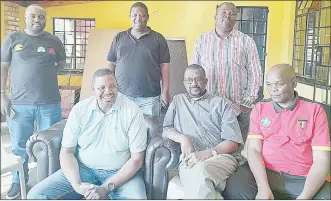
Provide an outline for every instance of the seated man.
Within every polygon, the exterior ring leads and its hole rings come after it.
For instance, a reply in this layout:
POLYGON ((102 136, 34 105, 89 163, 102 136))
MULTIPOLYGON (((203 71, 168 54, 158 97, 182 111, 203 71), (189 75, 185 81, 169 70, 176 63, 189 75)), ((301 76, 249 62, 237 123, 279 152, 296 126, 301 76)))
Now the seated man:
POLYGON ((28 194, 28 199, 80 199, 84 197, 86 199, 104 199, 108 198, 117 199, 146 199, 146 195, 145 186, 142 174, 140 170, 144 162, 144 152, 146 148, 147 140, 147 131, 143 115, 140 109, 133 101, 118 93, 116 80, 110 69, 100 69, 93 74, 92 88, 94 96, 86 99, 76 104, 72 109, 63 132, 62 146, 60 154, 60 159, 61 169, 56 172, 32 188, 28 194), (76 148, 78 153, 76 158, 76 148))
POLYGON ((298 94, 294 89, 297 83, 293 69, 289 64, 279 64, 272 67, 268 72, 266 78, 266 86, 271 96, 271 100, 266 102, 262 102, 256 105, 251 114, 250 131, 247 138, 248 152, 248 162, 238 168, 238 170, 228 179, 226 188, 223 194, 225 198, 230 199, 309 199, 330 199, 330 183, 325 181, 330 167, 330 141, 328 124, 325 112, 319 104, 304 101, 299 98, 298 94))
POLYGON ((226 179, 236 170, 240 156, 238 152, 238 143, 243 143, 239 125, 236 117, 233 112, 230 101, 224 98, 209 94, 205 89, 208 81, 204 70, 201 66, 194 64, 186 68, 184 75, 184 83, 187 93, 177 94, 174 98, 167 111, 164 121, 163 130, 164 128, 163 136, 176 142, 180 143, 182 153, 180 157, 179 171, 179 175, 184 191, 184 199, 222 199, 220 192, 225 188, 226 179))

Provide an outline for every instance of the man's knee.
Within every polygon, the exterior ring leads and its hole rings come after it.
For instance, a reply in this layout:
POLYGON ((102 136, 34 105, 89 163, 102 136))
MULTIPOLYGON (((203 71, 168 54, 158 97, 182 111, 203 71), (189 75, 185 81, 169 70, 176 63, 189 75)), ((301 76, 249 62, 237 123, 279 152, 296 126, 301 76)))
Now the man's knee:
POLYGON ((237 168, 237 171, 233 174, 227 179, 225 188, 222 194, 225 199, 229 199, 230 200, 235 199, 233 200, 251 199, 249 200, 255 199, 256 193, 257 195, 257 188, 254 177, 250 171, 249 167, 247 163, 245 163, 237 168))
POLYGON ((35 186, 28 192, 27 197, 27 199, 30 200, 30 199, 33 200, 44 200, 48 199, 46 195, 43 194, 41 189, 40 189, 36 186, 35 186))

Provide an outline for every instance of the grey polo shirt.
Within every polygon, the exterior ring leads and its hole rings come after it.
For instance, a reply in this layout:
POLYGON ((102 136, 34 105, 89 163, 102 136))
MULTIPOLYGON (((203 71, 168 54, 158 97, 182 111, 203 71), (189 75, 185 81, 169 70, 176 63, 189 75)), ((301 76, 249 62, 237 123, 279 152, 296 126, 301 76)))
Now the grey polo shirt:
POLYGON ((61 41, 55 36, 45 31, 41 36, 33 36, 26 34, 22 29, 21 31, 11 32, 4 40, 1 49, 1 62, 10 62, 11 70, 11 80, 9 97, 12 103, 12 104, 29 105, 51 104, 60 103, 61 100, 58 85, 56 62, 65 60, 66 56, 64 47, 61 41))
POLYGON ((207 92, 202 97, 197 100, 194 100, 185 93, 179 94, 174 97, 167 111, 163 125, 163 137, 165 137, 167 133, 172 130, 176 130, 180 133, 189 137, 194 146, 195 151, 200 151, 213 148, 223 141, 227 140, 243 144, 243 141, 238 121, 234 113, 229 100, 218 96, 212 95, 207 92))
POLYGON ((126 95, 134 97, 154 97, 161 94, 160 82, 161 80, 161 69, 160 64, 170 62, 170 55, 168 45, 164 37, 159 33, 152 30, 147 34, 138 39, 135 38, 131 33, 131 29, 127 29, 129 30, 118 33, 115 37, 109 51, 107 60, 116 64, 115 72, 120 92, 126 95))

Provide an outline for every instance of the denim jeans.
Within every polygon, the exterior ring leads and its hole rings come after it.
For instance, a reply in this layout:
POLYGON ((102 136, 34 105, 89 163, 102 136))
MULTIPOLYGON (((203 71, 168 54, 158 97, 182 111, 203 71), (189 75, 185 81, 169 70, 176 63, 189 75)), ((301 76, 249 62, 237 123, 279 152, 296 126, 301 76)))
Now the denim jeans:
MULTIPOLYGON (((34 186, 29 192, 27 198, 30 199, 62 199, 60 200, 82 199, 83 195, 76 193, 71 185, 64 175, 61 169, 56 172, 34 186)), ((136 173, 134 177, 121 186, 115 189, 109 196, 110 199, 147 199, 146 195, 145 184, 143 179, 143 175, 141 170, 136 173)), ((89 168, 85 166, 79 162, 79 171, 80 177, 82 182, 86 182, 91 183, 96 185, 100 185, 106 181, 109 178, 116 174, 119 170, 109 170, 95 169, 89 168)))
POLYGON ((153 116, 160 116, 161 110, 161 103, 160 96, 152 97, 134 97, 126 96, 133 101, 142 109, 143 113, 143 114, 153 116))
MULTIPOLYGON (((8 119, 7 120, 9 131, 11 137, 12 149, 12 153, 21 157, 23 161, 23 166, 25 178, 25 182, 27 182, 29 178, 28 173, 28 157, 26 151, 26 143, 29 137, 33 134, 34 130, 34 122, 37 121, 37 128, 38 132, 48 129, 52 125, 60 121, 61 117, 61 104, 48 104, 46 105, 39 105, 35 106, 31 105, 12 105, 12 108, 15 112, 15 116, 12 120, 8 119)), ((12 171, 12 183, 19 183, 19 176, 17 171, 12 171)))

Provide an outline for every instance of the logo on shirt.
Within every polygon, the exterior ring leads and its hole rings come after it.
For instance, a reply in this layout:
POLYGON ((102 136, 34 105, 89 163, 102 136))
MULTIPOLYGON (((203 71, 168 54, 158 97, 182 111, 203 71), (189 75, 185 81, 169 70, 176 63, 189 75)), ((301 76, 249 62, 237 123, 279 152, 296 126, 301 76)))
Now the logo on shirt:
POLYGON ((265 118, 262 119, 261 122, 262 127, 266 128, 270 126, 271 124, 271 120, 270 119, 265 117, 265 118))
POLYGON ((308 120, 298 120, 298 124, 301 129, 307 128, 306 127, 308 120))
POLYGON ((37 48, 37 52, 41 53, 42 52, 46 52, 45 48, 41 46, 37 48))
POLYGON ((54 55, 55 53, 55 49, 53 48, 49 48, 49 54, 50 54, 54 55))
POLYGON ((15 45, 14 49, 15 51, 19 51, 23 49, 23 45, 19 44, 15 45))

